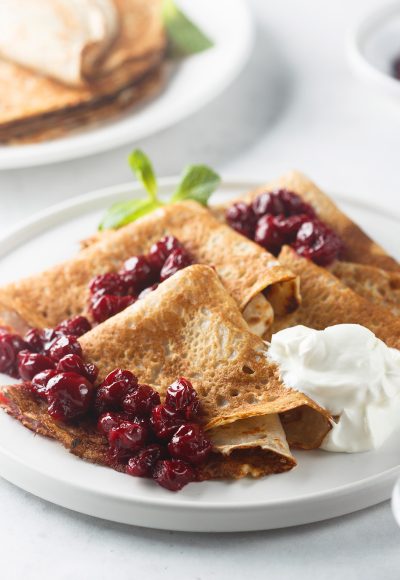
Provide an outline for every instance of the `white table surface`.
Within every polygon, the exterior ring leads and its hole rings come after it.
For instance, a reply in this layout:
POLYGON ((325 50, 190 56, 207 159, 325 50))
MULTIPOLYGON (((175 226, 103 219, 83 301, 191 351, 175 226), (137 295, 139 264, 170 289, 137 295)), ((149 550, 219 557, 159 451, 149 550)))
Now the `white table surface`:
MULTIPOLYGON (((325 188, 348 193, 383 206, 400 209, 400 105, 390 101, 361 84, 348 67, 345 49, 346 33, 350 24, 380 2, 376 0, 337 0, 333 3, 314 0, 250 0, 257 27, 256 47, 247 68, 236 82, 216 101, 189 119, 158 135, 139 143, 151 155, 160 176, 178 173, 188 162, 206 162, 219 169, 224 177, 251 177, 263 180, 295 167, 308 173, 325 188)), ((250 534, 201 535, 154 531, 114 524, 77 514, 42 501, 0 479, 0 576, 3 580, 49 578, 65 579, 154 578, 197 580, 217 578, 235 580, 250 574, 256 578, 270 577, 307 579, 311 576, 320 579, 399 579, 400 561, 400 531, 393 520, 388 502, 367 510, 326 522, 284 530, 250 534)), ((0 173, 0 227, 4 228, 40 209, 64 199, 97 188, 129 180, 130 174, 125 161, 130 146, 79 161, 38 168, 0 173)))

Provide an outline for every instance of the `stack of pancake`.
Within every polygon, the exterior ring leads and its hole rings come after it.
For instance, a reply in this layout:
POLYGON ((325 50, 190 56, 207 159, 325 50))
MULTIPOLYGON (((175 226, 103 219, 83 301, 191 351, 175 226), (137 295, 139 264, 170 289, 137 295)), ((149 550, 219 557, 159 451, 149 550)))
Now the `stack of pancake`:
MULTIPOLYGON (((94 362, 100 370, 99 380, 116 367, 127 368, 136 374, 141 382, 151 384, 163 396, 168 385, 180 375, 191 379, 203 406, 202 422, 214 446, 214 452, 202 470, 202 478, 258 476, 290 470, 296 463, 290 448, 313 449, 318 447, 330 428, 332 419, 329 413, 303 394, 287 387, 281 381, 278 367, 267 358, 268 346, 264 339, 277 330, 298 324, 318 329, 341 323, 359 323, 370 329, 391 347, 400 348, 399 289, 400 266, 338 209, 329 198, 301 174, 293 173, 261 189, 269 191, 278 185, 296 192, 313 206, 318 216, 341 236, 345 247, 343 259, 326 270, 299 256, 290 247, 284 247, 278 259, 223 223, 223 212, 211 211, 190 200, 160 209, 118 230, 101 234, 88 243, 75 257, 44 272, 0 289, 0 322, 21 332, 32 326, 54 326, 67 317, 79 314, 88 315, 88 284, 93 275, 118 270, 128 257, 148 252, 151 244, 166 234, 175 235, 190 252, 195 263, 160 284, 157 289, 81 337, 80 341, 85 359, 94 362)), ((105 438, 90 424, 60 425, 49 416, 43 403, 16 384, 4 389, 0 399, 0 405, 30 429, 59 441, 74 454, 96 463, 107 464, 107 446, 105 438)), ((260 194, 258 189, 243 198, 249 200, 260 194)))
POLYGON ((166 37, 161 14, 161 0, 17 0, 5 0, 0 5, 0 83, 2 87, 0 98, 0 142, 18 142, 37 141, 62 135, 85 124, 101 121, 154 94, 162 85, 162 65, 165 57, 166 37))

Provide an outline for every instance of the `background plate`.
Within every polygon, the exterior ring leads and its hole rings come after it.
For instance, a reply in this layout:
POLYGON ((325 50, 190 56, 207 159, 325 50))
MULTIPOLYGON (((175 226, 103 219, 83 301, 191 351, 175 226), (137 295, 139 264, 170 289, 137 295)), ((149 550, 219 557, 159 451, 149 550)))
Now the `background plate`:
MULTIPOLYGON (((243 531, 275 528, 307 523, 341 515, 369 506, 389 498, 392 487, 400 471, 400 440, 397 433, 378 451, 356 454, 336 454, 319 451, 295 453, 300 465, 290 472, 254 481, 246 480, 235 482, 207 482, 189 485, 177 494, 169 493, 148 481, 129 477, 106 468, 89 464, 67 453, 61 445, 34 434, 0 411, 0 475, 23 489, 62 506, 87 514, 119 522, 163 529, 190 531, 243 531)), ((1 283, 32 273, 70 256, 77 250, 79 241, 94 231, 105 208, 114 201, 138 194, 141 188, 126 184, 89 194, 54 207, 25 222, 0 239, 0 261, 1 283)), ((342 208, 383 245, 390 248, 398 237, 399 219, 369 206, 357 203, 343 197, 335 196, 342 208)), ((216 201, 244 192, 256 184, 244 183, 224 183, 215 197, 216 201)), ((168 194, 176 181, 172 179, 161 180, 161 191, 168 194)), ((0 374, 3 384, 9 382, 8 378, 0 374)))
POLYGON ((41 143, 15 146, 0 146, 0 169, 6 169, 46 164, 95 154, 128 143, 133 143, 142 138, 174 124, 197 110, 213 99, 230 84, 246 62, 252 48, 253 30, 248 8, 245 0, 203 0, 196 2, 185 0, 179 0, 179 4, 213 40, 215 45, 212 49, 185 59, 175 67, 173 73, 160 94, 147 103, 137 107, 113 120, 65 137, 41 143))

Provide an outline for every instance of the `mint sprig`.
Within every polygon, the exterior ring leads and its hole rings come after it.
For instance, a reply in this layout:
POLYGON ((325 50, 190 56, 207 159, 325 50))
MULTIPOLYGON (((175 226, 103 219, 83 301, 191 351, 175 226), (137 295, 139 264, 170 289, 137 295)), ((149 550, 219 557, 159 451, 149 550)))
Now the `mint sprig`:
POLYGON ((99 230, 116 229, 134 221, 162 206, 185 200, 193 200, 206 206, 211 195, 217 188, 220 182, 220 176, 206 165, 189 165, 184 171, 178 186, 168 201, 164 202, 159 199, 157 180, 151 162, 144 152, 140 150, 135 150, 128 156, 129 164, 136 177, 142 184, 147 194, 147 197, 115 203, 109 208, 99 225, 99 230))
POLYGON ((210 38, 203 33, 177 6, 173 0, 163 0, 162 10, 164 25, 166 29, 168 38, 168 48, 169 54, 173 57, 180 57, 201 52, 210 48, 214 45, 210 38))

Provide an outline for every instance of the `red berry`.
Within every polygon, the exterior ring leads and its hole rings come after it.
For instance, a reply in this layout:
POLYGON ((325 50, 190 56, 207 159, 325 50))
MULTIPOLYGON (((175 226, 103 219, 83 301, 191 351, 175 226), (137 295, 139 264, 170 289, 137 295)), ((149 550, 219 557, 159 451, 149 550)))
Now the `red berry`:
POLYGON ((148 259, 150 263, 155 271, 160 272, 162 267, 169 256, 174 250, 183 248, 178 240, 173 236, 167 235, 151 246, 150 251, 148 255, 148 259))
POLYGON ((288 217, 280 216, 276 216, 273 221, 276 228, 279 233, 284 240, 284 244, 289 244, 293 242, 296 238, 297 233, 301 226, 305 221, 309 221, 309 216, 305 214, 300 214, 288 217))
POLYGON ((285 214, 285 208, 283 203, 279 195, 275 192, 264 192, 254 199, 252 204, 252 208, 257 218, 261 217, 268 214, 275 215, 285 214))
POLYGON ((20 351, 25 350, 29 350, 29 346, 19 335, 7 333, 2 333, 0 336, 0 372, 11 374, 15 377, 17 364, 17 356, 20 351))
POLYGON ((89 363, 85 363, 81 358, 81 357, 75 354, 68 354, 59 360, 56 367, 59 372, 74 372, 83 376, 93 383, 96 379, 98 374, 98 369, 95 364, 89 363))
POLYGON ((254 230, 256 223, 256 218, 252 206, 247 204, 244 202, 238 202, 231 206, 226 212, 226 219, 228 224, 235 230, 249 238, 253 237, 254 230))
POLYGON ((122 405, 125 412, 130 414, 146 416, 150 415, 152 409, 156 406, 160 404, 160 396, 153 388, 148 385, 143 384, 139 384, 137 388, 133 392, 129 393, 124 397, 122 405))
POLYGON ((131 289, 130 293, 137 294, 142 290, 155 282, 155 275, 152 266, 145 255, 140 255, 131 258, 124 263, 124 267, 121 272, 126 284, 131 289))
POLYGON ((108 433, 108 439, 110 447, 111 456, 118 461, 123 461, 128 459, 138 451, 144 447, 146 443, 148 435, 148 430, 143 424, 135 423, 129 421, 125 421, 114 427, 112 427, 108 433))
POLYGON ((36 353, 32 353, 27 350, 23 350, 18 353, 17 360, 18 369, 19 375, 23 380, 28 381, 32 380, 34 376, 43 371, 54 368, 54 362, 48 357, 42 354, 36 353))
POLYGON ((317 264, 323 266, 327 266, 333 262, 339 255, 342 248, 342 243, 340 238, 334 231, 318 220, 314 219, 303 223, 297 233, 297 237, 293 246, 298 254, 312 260, 317 264))
POLYGON ((163 281, 170 277, 180 270, 192 264, 191 258, 187 252, 182 248, 179 248, 174 250, 169 256, 163 266, 160 273, 160 280, 163 281))
POLYGON ((80 357, 82 356, 82 349, 80 344, 78 340, 75 336, 71 335, 60 335, 53 341, 49 349, 49 355, 54 361, 58 361, 65 356, 69 354, 74 354, 80 357))
POLYGON ((55 330, 61 334, 72 335, 79 337, 91 330, 91 325, 89 321, 86 317, 82 316, 77 316, 63 321, 55 327, 55 330))
POLYGON ((31 387, 31 391, 42 398, 46 398, 47 394, 47 385, 50 379, 54 377, 57 373, 57 371, 53 369, 49 369, 41 372, 35 375, 32 380, 31 387))
POLYGON ((196 480, 196 473, 190 465, 180 460, 173 459, 171 460, 164 460, 158 461, 153 473, 153 479, 161 486, 171 491, 177 491, 183 488, 187 484, 196 480))
POLYGON ((176 431, 172 437, 171 441, 168 445, 168 450, 172 457, 184 460, 192 464, 197 465, 204 462, 211 452, 212 446, 210 441, 206 438, 202 429, 198 424, 184 424, 176 431))
POLYGON ((254 241, 275 255, 278 254, 282 246, 285 242, 285 238, 276 223, 276 219, 272 214, 267 214, 259 219, 255 232, 254 241))
POLYGON ((274 193, 280 198, 280 199, 283 204, 284 208, 284 213, 286 216, 290 216, 302 214, 306 214, 310 217, 315 217, 315 211, 311 205, 303 201, 301 197, 297 194, 293 192, 289 191, 285 189, 281 189, 274 193))
POLYGON ((119 274, 110 272, 109 273, 101 274, 94 277, 89 284, 89 289, 91 294, 98 297, 108 294, 106 295, 122 296, 126 294, 126 288, 124 282, 119 274))
POLYGON ((126 473, 133 476, 142 477, 151 477, 157 462, 164 454, 163 448, 157 444, 152 444, 145 447, 137 453, 134 457, 130 458, 126 469, 126 473))
POLYGON ((200 410, 200 402, 197 394, 191 383, 182 376, 168 387, 165 400, 165 406, 170 410, 175 412, 178 411, 185 414, 186 419, 191 419, 198 415, 200 410))
POLYGON ((107 412, 101 415, 98 420, 97 425, 98 430, 106 436, 112 428, 117 427, 124 421, 128 420, 127 419, 126 415, 117 413, 107 412))
POLYGON ((181 425, 185 422, 185 418, 181 412, 172 411, 163 405, 158 405, 152 409, 150 420, 151 427, 158 438, 167 439, 171 437, 181 425))
POLYGON ((89 411, 93 399, 94 387, 87 379, 75 373, 66 372, 57 374, 48 381, 47 388, 48 412, 55 420, 65 422, 83 416, 89 411))
POLYGON ((136 299, 132 296, 120 296, 105 294, 99 297, 96 295, 93 296, 93 301, 91 302, 90 309, 92 315, 95 321, 99 323, 104 321, 114 315, 120 312, 135 302, 136 299))
POLYGON ((38 353, 43 352, 44 348, 44 343, 46 342, 46 338, 44 329, 32 328, 25 334, 24 338, 25 342, 29 345, 29 349, 33 352, 37 352, 38 353))
POLYGON ((106 411, 115 411, 122 410, 122 401, 128 393, 133 391, 138 387, 137 378, 129 370, 115 369, 106 377, 97 390, 96 395, 95 407, 97 412, 100 414, 106 411))

